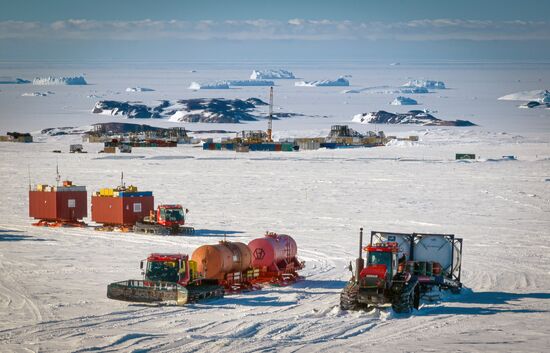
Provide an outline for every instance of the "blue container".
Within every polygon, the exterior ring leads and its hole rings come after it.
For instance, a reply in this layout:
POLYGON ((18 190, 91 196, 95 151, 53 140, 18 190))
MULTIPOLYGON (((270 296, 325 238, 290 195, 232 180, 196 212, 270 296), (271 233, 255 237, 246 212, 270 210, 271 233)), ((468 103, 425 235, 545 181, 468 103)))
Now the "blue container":
POLYGON ((321 143, 320 146, 322 148, 332 149, 336 149, 338 147, 337 144, 338 143, 321 143))
POLYGON ((276 145, 277 144, 269 143, 262 143, 260 144, 251 144, 249 147, 251 152, 252 151, 275 151, 276 145))
POLYGON ((133 192, 129 192, 125 191, 123 192, 119 192, 119 197, 139 197, 148 196, 152 196, 152 192, 151 191, 133 192))

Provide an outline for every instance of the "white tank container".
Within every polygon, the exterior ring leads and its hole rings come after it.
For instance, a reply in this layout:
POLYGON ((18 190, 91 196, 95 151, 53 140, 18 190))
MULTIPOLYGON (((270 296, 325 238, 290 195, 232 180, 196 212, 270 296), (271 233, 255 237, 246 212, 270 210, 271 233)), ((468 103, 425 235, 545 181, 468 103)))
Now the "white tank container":
POLYGON ((439 263, 447 274, 456 273, 460 270, 461 262, 459 245, 454 240, 453 236, 435 235, 428 235, 416 234, 414 242, 414 261, 431 261, 439 263))
POLYGON ((397 233, 381 232, 373 232, 371 237, 372 241, 372 244, 380 243, 393 242, 397 242, 399 250, 398 257, 399 259, 404 254, 407 260, 411 260, 410 256, 410 252, 412 240, 412 234, 397 233))

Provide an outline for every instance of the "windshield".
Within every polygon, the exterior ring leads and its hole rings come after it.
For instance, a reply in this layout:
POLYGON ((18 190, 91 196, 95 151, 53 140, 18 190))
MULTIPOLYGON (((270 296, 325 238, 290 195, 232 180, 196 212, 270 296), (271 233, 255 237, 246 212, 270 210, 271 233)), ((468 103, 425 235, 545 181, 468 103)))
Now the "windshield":
POLYGON ((146 275, 147 279, 155 281, 178 282, 178 261, 166 261, 164 262, 148 262, 147 267, 146 275))
POLYGON ((161 218, 167 220, 167 221, 178 222, 184 220, 184 213, 182 209, 161 209, 160 212, 161 218))
POLYGON ((370 265, 377 264, 381 264, 386 265, 386 268, 389 273, 392 269, 391 262, 392 264, 392 253, 390 252, 369 252, 367 258, 367 264, 370 265))

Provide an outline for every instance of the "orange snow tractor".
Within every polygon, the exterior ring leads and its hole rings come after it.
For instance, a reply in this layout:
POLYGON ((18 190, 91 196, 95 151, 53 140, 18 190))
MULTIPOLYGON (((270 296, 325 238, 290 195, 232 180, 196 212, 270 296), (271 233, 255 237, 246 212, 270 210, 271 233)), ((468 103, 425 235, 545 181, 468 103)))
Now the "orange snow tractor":
POLYGON ((224 294, 224 287, 213 281, 201 278, 197 270, 197 263, 189 259, 188 255, 180 254, 151 254, 147 259, 141 262, 140 267, 144 276, 144 280, 127 280, 109 284, 107 288, 107 297, 111 299, 133 302, 174 304, 179 305, 210 299, 222 298, 224 294))
POLYGON ((187 209, 184 210, 181 205, 158 205, 156 211, 150 211, 149 216, 144 217, 143 221, 136 223, 133 227, 133 232, 138 233, 164 235, 194 234, 194 228, 190 227, 184 226, 186 213, 188 213, 187 209))
POLYGON ((411 313, 413 309, 419 309, 421 296, 435 289, 443 290, 448 289, 455 293, 459 293, 462 287, 460 280, 462 248, 462 240, 448 234, 435 234, 372 232, 370 244, 363 248, 363 230, 361 227, 360 236, 359 258, 356 258, 355 273, 350 265, 353 276, 341 293, 340 306, 343 310, 356 310, 382 306, 390 303, 395 313, 411 313), (366 250, 366 265, 362 252, 366 250))

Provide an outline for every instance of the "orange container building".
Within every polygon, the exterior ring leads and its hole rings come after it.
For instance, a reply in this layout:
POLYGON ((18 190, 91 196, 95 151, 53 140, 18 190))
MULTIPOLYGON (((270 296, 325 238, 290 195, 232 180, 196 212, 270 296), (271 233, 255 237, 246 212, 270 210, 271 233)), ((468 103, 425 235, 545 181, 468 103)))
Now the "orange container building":
POLYGON ((75 224, 80 223, 83 218, 87 217, 87 194, 86 187, 73 185, 71 181, 64 181, 62 186, 51 186, 39 184, 33 189, 29 191, 29 216, 40 221, 35 225, 53 225, 48 223, 68 224, 73 223, 75 224))
MULTIPOLYGON (((151 192, 139 192, 135 191, 116 191, 109 193, 96 192, 92 197, 92 221, 108 226, 132 226, 138 221, 142 221, 144 217, 149 216, 150 212, 154 210, 154 198, 151 192)), ((101 189, 104 190, 113 190, 111 189, 101 189)))

